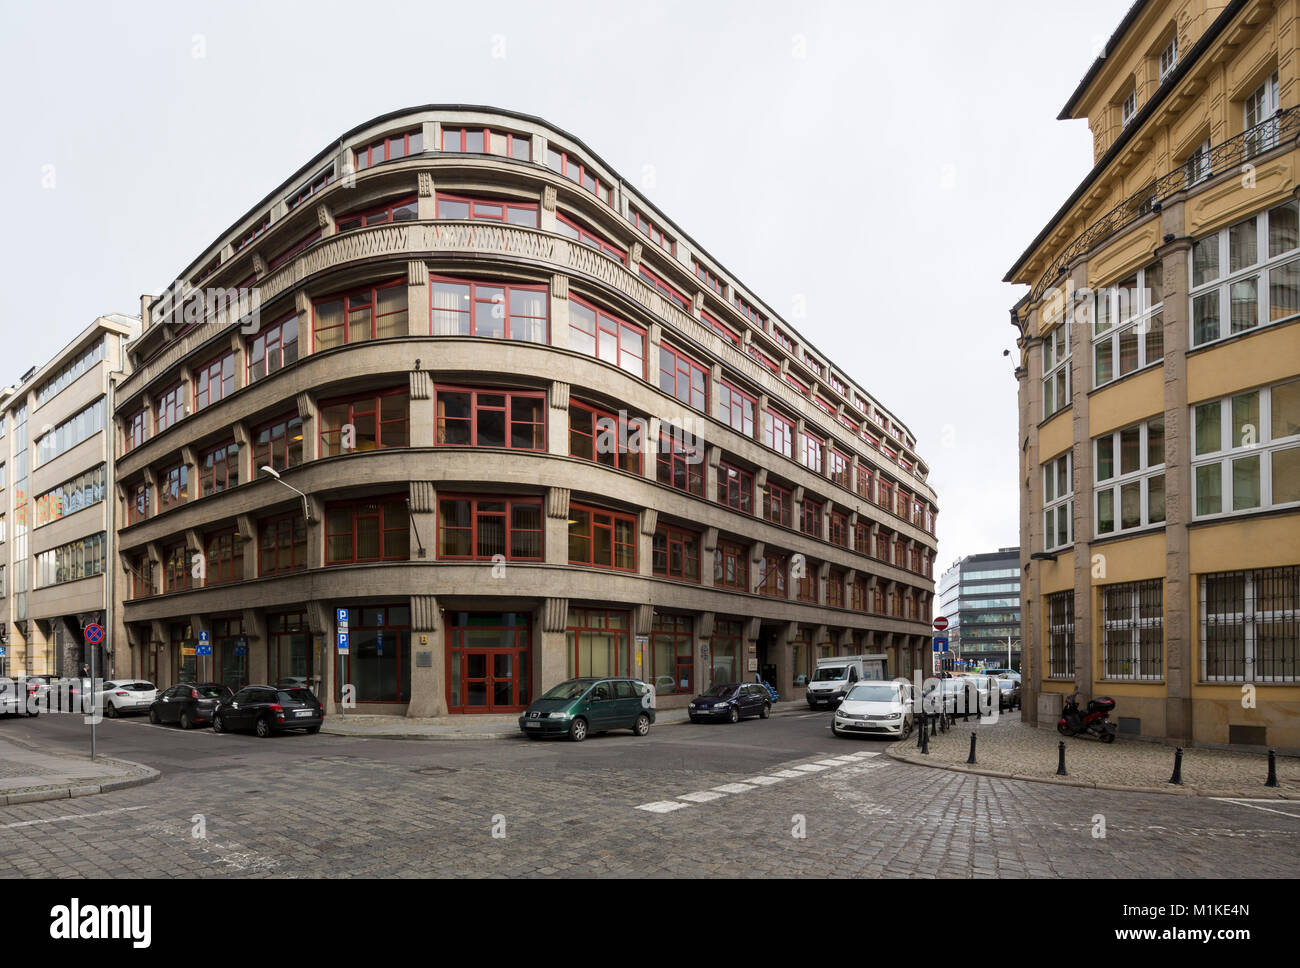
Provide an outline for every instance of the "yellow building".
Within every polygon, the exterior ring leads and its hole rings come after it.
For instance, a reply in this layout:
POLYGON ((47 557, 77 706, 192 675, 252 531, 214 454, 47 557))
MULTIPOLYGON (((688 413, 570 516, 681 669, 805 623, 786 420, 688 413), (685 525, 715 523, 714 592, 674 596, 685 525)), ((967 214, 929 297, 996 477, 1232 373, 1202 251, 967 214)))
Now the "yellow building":
POLYGON ((1022 631, 1025 648, 1025 716, 1051 729, 1069 692, 1114 697, 1120 732, 1185 745, 1269 747, 1300 752, 1300 204, 1298 194, 1300 0, 1140 2, 1134 4, 1061 112, 1061 120, 1087 118, 1094 141, 1094 167, 1012 267, 1003 281, 1032 287, 1011 311, 1019 345, 1022 631))

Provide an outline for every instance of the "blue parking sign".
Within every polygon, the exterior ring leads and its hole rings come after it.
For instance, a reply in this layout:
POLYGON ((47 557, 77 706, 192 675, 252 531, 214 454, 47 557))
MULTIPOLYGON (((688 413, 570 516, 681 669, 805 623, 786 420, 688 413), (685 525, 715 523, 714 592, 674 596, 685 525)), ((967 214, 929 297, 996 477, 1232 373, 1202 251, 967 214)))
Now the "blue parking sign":
POLYGON ((345 654, 349 652, 349 633, 345 632, 338 632, 338 653, 345 654))
POLYGON ((349 621, 349 614, 347 609, 336 609, 337 614, 336 619, 338 624, 343 625, 347 625, 349 621))

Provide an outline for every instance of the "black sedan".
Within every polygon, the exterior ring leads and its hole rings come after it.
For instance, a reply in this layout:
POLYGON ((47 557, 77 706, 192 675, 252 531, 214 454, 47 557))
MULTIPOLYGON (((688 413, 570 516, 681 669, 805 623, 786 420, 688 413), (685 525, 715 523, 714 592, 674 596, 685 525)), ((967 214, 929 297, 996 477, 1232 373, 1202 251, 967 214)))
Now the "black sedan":
POLYGON ((747 716, 758 716, 764 719, 769 717, 771 710, 771 698, 766 688, 756 683, 730 683, 716 685, 691 701, 687 710, 691 723, 697 723, 703 720, 723 720, 734 723, 747 716))
POLYGON ((202 683, 181 683, 166 690, 154 700, 149 709, 150 722, 155 724, 176 723, 183 729, 211 725, 215 711, 220 702, 233 694, 230 688, 221 683, 206 682, 202 683))
POLYGON ((324 717, 323 706, 310 690, 302 687, 277 687, 266 685, 250 685, 222 701, 214 712, 213 731, 218 732, 253 729, 261 737, 267 737, 277 732, 302 729, 311 734, 319 733, 324 717))

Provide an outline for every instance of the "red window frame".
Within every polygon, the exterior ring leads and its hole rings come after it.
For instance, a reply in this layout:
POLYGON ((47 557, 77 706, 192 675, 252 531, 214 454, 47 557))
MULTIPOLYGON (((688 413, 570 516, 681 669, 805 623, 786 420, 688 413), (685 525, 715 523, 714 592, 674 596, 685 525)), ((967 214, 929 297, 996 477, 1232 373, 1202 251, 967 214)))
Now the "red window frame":
POLYGON ((233 393, 235 389, 234 351, 228 351, 201 367, 194 375, 195 383, 194 397, 195 411, 200 411, 219 402, 233 393))
POLYGON ((748 572, 748 553, 746 548, 733 542, 719 541, 714 554, 714 586, 750 592, 748 572), (732 581, 727 580, 728 570, 732 576, 732 581))
POLYGON ((701 311, 701 318, 714 332, 735 347, 739 349, 742 345, 742 340, 739 334, 727 326, 716 319, 706 311, 701 311))
POLYGON ((375 431, 374 447, 369 449, 377 450, 410 447, 410 424, 409 387, 400 387, 369 393, 363 396, 336 398, 320 404, 320 453, 321 457, 342 455, 342 427, 348 425, 356 426, 357 414, 373 416, 375 431), (385 419, 383 401, 388 398, 406 398, 405 417, 385 419), (331 408, 348 406, 348 418, 336 429, 326 428, 325 411, 331 408), (395 432, 397 427, 401 427, 400 443, 386 443, 386 431, 395 432), (373 409, 357 409, 364 406, 373 409), (332 441, 337 436, 337 442, 332 441))
POLYGON ((836 484, 847 489, 850 487, 850 465, 848 456, 833 447, 828 448, 829 477, 836 484))
POLYGON ((753 515, 754 491, 754 476, 752 472, 739 468, 725 462, 720 462, 718 466, 717 481, 717 502, 746 514, 753 515))
POLYGON ((570 400, 570 413, 569 455, 638 475, 642 474, 642 451, 629 446, 633 431, 630 426, 633 420, 641 422, 641 426, 636 428, 644 438, 646 430, 641 418, 629 418, 578 400, 570 400), (602 436, 613 432, 618 435, 613 453, 601 453, 598 448, 602 436), (590 419, 585 427, 574 426, 574 409, 590 414, 590 419), (575 437, 582 441, 582 448, 575 447, 575 437))
POLYGON ((877 481, 877 504, 882 508, 892 513, 894 502, 894 489, 891 483, 882 478, 877 481))
POLYGON ((702 445, 698 443, 688 443, 683 433, 672 427, 660 432, 658 452, 656 458, 657 469, 656 478, 661 483, 697 496, 704 496, 704 454, 702 445))
POLYGON ((842 396, 847 396, 848 392, 848 386, 839 376, 832 372, 828 376, 828 382, 832 388, 842 396))
POLYGON ((779 485, 769 482, 763 488, 762 518, 767 521, 787 527, 791 527, 793 508, 793 496, 792 491, 779 485))
POLYGON ((456 277, 431 275, 429 287, 429 335, 455 335, 482 338, 497 338, 543 343, 550 343, 550 299, 548 286, 499 283, 456 277), (439 284, 450 286, 468 287, 468 305, 461 311, 434 306, 435 287, 439 284), (525 292, 542 294, 543 315, 537 316, 512 312, 513 294, 525 292), (434 333, 434 313, 455 313, 460 324, 457 333, 434 333), (502 336, 493 332, 479 333, 480 313, 487 313, 490 317, 501 321, 502 336), (539 321, 541 325, 541 339, 531 339, 539 321), (511 323, 525 326, 524 332, 517 335, 511 323), (493 290, 493 295, 485 297, 479 293, 493 290), (497 316, 499 306, 503 314, 497 316))
POLYGON ((809 387, 787 372, 784 378, 786 383, 792 387, 797 391, 806 397, 810 396, 810 391, 809 387))
POLYGON ((408 195, 383 204, 342 214, 336 221, 336 232, 340 233, 360 228, 389 223, 415 220, 418 216, 418 203, 416 195, 408 195))
POLYGON ((579 185, 609 205, 613 206, 613 195, 611 186, 601 180, 601 176, 590 170, 584 161, 576 157, 571 158, 567 150, 548 145, 547 166, 562 176, 579 185))
POLYGON ((855 490, 861 496, 869 500, 871 500, 872 472, 868 466, 860 463, 857 468, 855 483, 855 490))
POLYGON ((635 228, 657 245, 671 255, 675 253, 675 241, 635 208, 629 207, 628 220, 633 224, 635 228))
POLYGON ((747 350, 748 355, 749 355, 762 365, 775 374, 779 374, 780 370, 779 364, 756 347, 751 343, 747 350))
POLYGON ((325 521, 326 565, 351 564, 384 561, 404 561, 410 558, 410 521, 406 495, 402 494, 395 495, 389 494, 361 500, 334 502, 326 506, 325 521), (358 528, 360 521, 376 521, 379 556, 362 558, 358 554, 358 528), (334 557, 334 539, 349 538, 351 548, 349 558, 334 557), (338 525, 333 516, 345 514, 348 518, 347 528, 340 530, 332 530, 338 525), (390 524, 389 517, 396 510, 402 525, 390 524))
POLYGON ((125 420, 123 431, 123 452, 127 453, 145 443, 148 439, 148 423, 149 409, 142 407, 137 413, 125 420))
POLYGON ((848 515, 842 512, 832 511, 830 517, 829 540, 833 543, 842 547, 848 547, 848 515))
POLYGON ((539 227, 539 204, 505 199, 497 199, 437 192, 436 196, 435 217, 440 220, 491 221, 506 224, 535 228, 539 227), (468 206, 466 215, 444 215, 443 202, 468 206), (493 213, 492 209, 500 210, 493 213))
POLYGON ((854 550, 861 554, 871 556, 871 544, 870 525, 867 521, 859 520, 854 528, 854 550))
POLYGON ((817 586, 817 568, 810 566, 803 576, 796 581, 796 601, 818 603, 817 586))
POLYGON ((753 439, 755 419, 757 412, 757 398, 739 389, 724 379, 719 381, 719 418, 748 438, 753 439))
POLYGON ((267 465, 280 472, 302 464, 305 460, 303 420, 296 413, 290 413, 259 426, 254 431, 252 436, 255 470, 267 465), (296 437, 292 434, 294 430, 298 431, 296 437))
POLYGON ((423 152, 422 128, 393 135, 388 135, 361 148, 354 150, 353 154, 355 170, 359 171, 374 165, 423 152), (399 142, 401 146, 399 151, 393 152, 394 145, 399 142))
POLYGON ((219 446, 210 448, 200 454, 198 470, 199 482, 199 496, 207 496, 225 491, 239 484, 239 445, 232 439, 219 446))
POLYGON ((795 352, 795 345, 793 339, 782 330, 774 325, 771 328, 771 334, 774 340, 784 349, 789 353, 793 355, 795 352))
POLYGON ((504 442, 500 448, 544 452, 546 448, 546 401, 544 392, 491 388, 478 388, 437 384, 435 388, 434 402, 435 424, 435 446, 495 447, 499 445, 481 443, 479 439, 480 414, 502 413, 504 442), (438 410, 448 394, 469 394, 469 415, 447 417, 438 410), (520 420, 515 417, 516 401, 532 401, 540 406, 540 416, 535 420, 530 419, 520 420), (468 442, 448 442, 447 431, 449 423, 464 424, 468 434, 468 442), (533 428, 529 435, 534 445, 525 447, 516 447, 513 443, 517 428, 533 428), (506 398, 501 406, 481 402, 480 396, 498 396, 506 398))
POLYGON ((507 561, 545 561, 545 518, 540 497, 478 496, 454 494, 438 494, 437 530, 435 536, 435 547, 438 560, 492 560, 496 554, 503 554, 507 561), (499 519, 503 541, 503 551, 491 554, 480 553, 479 536, 480 525, 488 518, 499 519), (443 505, 449 502, 466 502, 469 506, 469 527, 448 526, 443 505), (449 554, 444 551, 444 535, 448 532, 466 533, 473 553, 466 555, 449 554), (514 525, 514 510, 518 507, 536 508, 538 527, 534 528, 519 528, 514 525), (535 536, 535 554, 515 554, 514 543, 515 534, 535 536), (480 506, 490 504, 504 504, 503 510, 487 510, 480 506))
POLYGON ((708 288, 720 296, 724 295, 724 285, 718 276, 713 273, 697 259, 692 258, 692 262, 695 274, 704 284, 708 288))
POLYGON ((851 601, 850 606, 852 610, 857 611, 864 612, 868 610, 868 588, 866 580, 860 577, 854 579, 851 590, 851 601))
POLYGON ((185 387, 183 383, 178 383, 168 390, 160 394, 155 405, 155 434, 160 434, 185 417, 185 387))
POLYGON ((789 458, 793 458, 794 434, 795 426, 794 422, 771 409, 766 409, 764 413, 764 442, 767 447, 789 458))
POLYGON ((159 513, 185 503, 189 500, 189 474, 188 465, 182 462, 167 469, 158 475, 159 492, 159 513))
POLYGON ((147 552, 133 556, 130 561, 131 583, 131 593, 129 597, 133 600, 151 597, 155 594, 153 576, 153 563, 147 552))
POLYGON ((825 366, 808 352, 804 352, 804 358, 805 364, 815 373, 820 377, 824 378, 826 373, 825 366))
POLYGON ((615 258, 621 263, 626 264, 627 260, 627 254, 626 250, 612 243, 602 236, 563 214, 557 213, 557 221, 560 225, 567 226, 570 232, 560 228, 560 233, 585 245, 603 252, 615 258))
POLYGON ((672 525, 658 525, 652 540, 652 570, 654 575, 698 584, 701 580, 701 551, 702 539, 699 533, 672 525), (674 570, 674 558, 680 563, 674 570))
POLYGON ((789 599, 788 576, 788 561, 786 556, 772 552, 767 552, 762 558, 760 568, 760 576, 756 589, 756 593, 769 597, 789 599))
POLYGON ((805 497, 800 506, 800 513, 799 530, 814 537, 820 538, 822 533, 824 510, 824 503, 814 499, 805 497))
POLYGON ((277 372, 298 359, 299 326, 297 312, 291 312, 265 327, 246 341, 246 386, 277 372), (286 340, 286 329, 290 335, 286 340), (287 350, 292 345, 292 352, 287 350))
POLYGON ((839 422, 853 433, 855 437, 860 435, 860 425, 845 414, 841 413, 838 417, 839 422))
POLYGON ((648 340, 646 330, 609 313, 582 299, 570 296, 570 348, 574 347, 574 332, 581 334, 580 340, 591 340, 592 351, 588 352, 585 348, 577 348, 576 351, 610 363, 645 380, 646 357, 648 353, 648 340), (582 307, 594 315, 593 321, 594 331, 590 332, 574 322, 573 306, 582 307), (625 336, 639 336, 641 351, 639 355, 625 347, 625 336), (634 360, 640 365, 635 368, 630 364, 634 360), (612 349, 613 359, 608 355, 612 349))
POLYGON ((268 271, 274 271, 313 244, 322 237, 322 230, 318 228, 300 239, 268 262, 268 271))
MULTIPOLYGON (((152 516, 152 490, 147 481, 143 481, 130 488, 127 509, 127 525, 133 525, 148 519, 152 516)), ((25 509, 20 509, 19 517, 25 509)))
POLYGON ((321 191, 329 185, 333 179, 332 168, 327 168, 301 187, 298 191, 285 199, 287 209, 291 211, 308 198, 321 191))
POLYGON ((748 319, 755 326, 760 329, 765 329, 766 325, 766 320, 754 307, 749 304, 738 294, 736 294, 733 301, 739 312, 748 319))
MULTIPOLYGON (((333 294, 314 300, 312 304, 312 350, 316 351, 322 329, 319 325, 318 312, 321 305, 337 301, 342 301, 342 322, 325 329, 341 329, 343 338, 339 345, 348 345, 380 338, 380 320, 392 316, 407 316, 408 302, 404 299, 398 308, 379 313, 379 295, 381 291, 407 285, 406 277, 401 277, 390 281, 333 294), (370 334, 356 340, 352 339, 353 322, 352 314, 369 307, 370 325, 370 334), (364 302, 353 298, 364 292, 368 299, 364 302)), ((406 335, 405 327, 396 335, 406 335)))
POLYGON ((192 588, 192 553, 187 543, 183 542, 163 548, 163 593, 186 590, 192 588))
POLYGON ((633 572, 637 571, 637 554, 638 532, 636 516, 571 502, 570 511, 568 561, 572 564, 603 568, 618 571, 633 572), (574 558, 574 528, 579 522, 576 516, 579 512, 587 515, 589 533, 586 537, 588 555, 586 559, 574 558), (610 555, 609 564, 596 561, 596 530, 607 533, 610 555), (616 525, 622 523, 630 528, 630 541, 617 541, 618 529, 616 525), (620 548, 626 553, 630 548, 631 564, 626 566, 617 566, 620 548))
POLYGON ((204 556, 205 560, 204 587, 233 583, 244 580, 243 538, 234 529, 227 531, 212 532, 204 536, 204 556))
POLYGON ((639 266, 639 274, 654 288, 662 295, 684 312, 690 313, 693 309, 693 305, 690 300, 652 271, 643 264, 639 266))
POLYGON ((800 462, 807 468, 819 474, 823 473, 824 469, 827 442, 805 431, 801 436, 800 443, 800 462))
POLYGON ((710 370, 689 356, 665 342, 660 344, 659 385, 660 389, 682 402, 698 410, 708 412, 710 370))
POLYGON ((844 571, 829 570, 826 585, 826 600, 825 604, 829 607, 843 608, 845 601, 845 575, 844 571))
POLYGON ((512 132, 488 127, 455 127, 449 128, 444 126, 441 130, 441 150, 464 153, 488 154, 512 158, 518 160, 531 161, 531 136, 516 134, 512 132), (493 146, 495 137, 505 138, 505 151, 494 151, 493 146), (477 149, 470 147, 472 136, 479 136, 481 147, 477 149), (449 137, 455 141, 449 146, 449 137))
POLYGON ((258 237, 270 226, 270 213, 268 212, 261 222, 257 224, 243 236, 233 243, 233 249, 237 252, 241 250, 258 237))
POLYGON ((815 405, 824 412, 829 415, 834 416, 836 408, 818 394, 812 398, 815 405))
POLYGON ((258 576, 264 577, 306 570, 308 541, 306 520, 301 513, 291 513, 258 521, 258 576))

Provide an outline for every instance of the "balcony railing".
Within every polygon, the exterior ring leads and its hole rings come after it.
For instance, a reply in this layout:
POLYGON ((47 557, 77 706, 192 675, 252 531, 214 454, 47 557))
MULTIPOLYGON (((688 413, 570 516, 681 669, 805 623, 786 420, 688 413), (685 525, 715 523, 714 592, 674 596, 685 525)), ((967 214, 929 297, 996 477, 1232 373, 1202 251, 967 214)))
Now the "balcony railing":
POLYGON ((1070 264, 1105 238, 1152 212, 1154 203, 1160 202, 1176 193, 1240 165, 1300 135, 1300 107, 1276 112, 1272 117, 1205 151, 1196 153, 1179 167, 1159 177, 1131 195, 1092 224, 1069 244, 1046 270, 1030 293, 1030 303, 1036 303, 1050 286, 1066 272, 1070 264))

